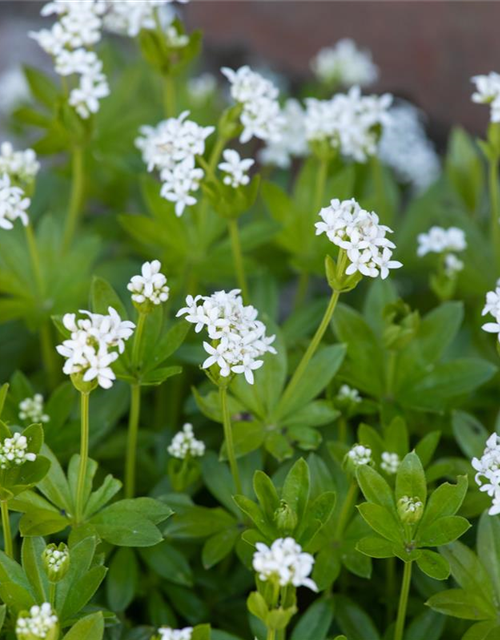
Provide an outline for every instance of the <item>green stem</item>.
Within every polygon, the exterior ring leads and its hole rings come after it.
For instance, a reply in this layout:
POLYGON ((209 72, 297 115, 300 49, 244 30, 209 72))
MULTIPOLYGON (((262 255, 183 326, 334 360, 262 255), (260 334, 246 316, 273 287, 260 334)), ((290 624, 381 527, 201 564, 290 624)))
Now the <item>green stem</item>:
POLYGON ((499 199, 498 176, 498 157, 495 157, 489 159, 489 181, 490 203, 491 219, 490 217, 491 227, 491 234, 493 245, 494 256, 497 267, 500 267, 500 220, 499 199))
POLYGON ((79 524, 82 522, 84 510, 85 487, 86 481, 86 475, 88 462, 89 444, 89 393, 81 392, 81 432, 80 459, 77 486, 75 509, 76 513, 76 523, 79 524))
POLYGON ((3 530, 4 544, 4 549, 5 553, 9 558, 13 558, 13 548, 12 535, 11 531, 9 514, 8 503, 7 501, 0 501, 1 508, 2 526, 3 530))
POLYGON ((350 516, 358 495, 358 485, 354 480, 350 486, 341 510, 335 533, 335 538, 337 541, 341 539, 345 529, 349 521, 350 516))
POLYGON ((28 224, 25 228, 28 247, 37 288, 38 295, 42 298, 44 294, 44 283, 42 274, 40 258, 33 228, 31 224, 28 224))
POLYGON ((284 392, 280 404, 286 404, 287 400, 292 396, 297 386, 301 380, 310 361, 318 348, 331 320, 341 292, 333 290, 329 303, 322 320, 316 332, 284 392))
POLYGON ((322 158, 320 162, 317 176, 315 192, 314 209, 315 214, 319 214, 323 200, 328 173, 329 163, 328 159, 322 158))
POLYGON ((406 614, 408 598, 411 580, 412 566, 412 561, 404 563, 404 569, 402 585, 400 595, 397 618, 394 637, 394 640, 403 640, 403 636, 406 614))
POLYGON ((175 81, 174 77, 170 74, 166 74, 164 77, 163 88, 163 98, 165 111, 167 118, 171 117, 175 117, 176 113, 176 92, 175 81))
POLYGON ((243 301, 248 304, 249 298, 249 294, 248 285, 245 272, 238 227, 238 223, 236 219, 229 219, 228 224, 231 242, 232 251, 234 263, 234 267, 236 272, 237 281, 242 293, 243 301))
POLYGON ((268 628, 267 633, 266 640, 276 640, 276 633, 275 629, 271 628, 268 628))
POLYGON ((302 272, 299 277, 299 279, 295 297, 293 306, 294 310, 300 309, 306 298, 309 282, 310 277, 308 273, 302 272))
POLYGON ((387 603, 386 610, 386 623, 388 627, 391 622, 394 614, 396 594, 396 557, 387 558, 386 565, 386 599, 387 603))
POLYGON ((75 233, 77 229, 81 210, 83 196, 84 182, 84 154, 83 149, 79 147, 75 147, 72 156, 72 186, 69 207, 63 237, 63 251, 67 252, 71 246, 75 233))
POLYGON ((242 490, 238 466, 234 450, 233 436, 230 417, 227 400, 227 388, 224 386, 219 386, 219 392, 220 402, 223 421, 224 433, 226 447, 226 451, 230 466, 237 494, 241 494, 242 490))
MULTIPOLYGON (((204 160, 202 165, 209 179, 215 180, 215 171, 221 155, 227 142, 226 138, 220 135, 217 138, 211 153, 208 163, 204 160)), ((207 197, 205 196, 202 201, 199 211, 199 231, 201 239, 205 238, 207 215, 209 202, 207 197)))
POLYGON ((50 581, 49 586, 49 603, 50 603, 53 608, 55 604, 56 592, 56 583, 50 581))
POLYGON ((376 197, 380 215, 387 217, 389 213, 389 204, 386 193, 386 189, 384 173, 382 164, 376 154, 371 157, 371 162, 374 180, 376 197))
POLYGON ((138 372, 138 368, 140 363, 140 352, 142 340, 147 314, 143 313, 139 313, 136 329, 134 335, 134 341, 132 351, 132 368, 135 376, 137 376, 138 372))

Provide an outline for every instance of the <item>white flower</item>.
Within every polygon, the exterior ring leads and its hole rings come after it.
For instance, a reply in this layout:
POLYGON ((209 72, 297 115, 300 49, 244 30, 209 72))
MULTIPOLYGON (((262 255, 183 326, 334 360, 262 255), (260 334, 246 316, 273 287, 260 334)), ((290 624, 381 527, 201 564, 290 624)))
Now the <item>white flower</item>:
POLYGON ((210 73, 206 72, 198 76, 187 80, 187 90, 192 101, 198 105, 204 104, 215 92, 217 87, 217 82, 215 76, 210 73))
POLYGON ((307 98, 305 119, 306 137, 309 142, 325 141, 334 149, 339 149, 342 155, 355 161, 362 163, 366 162, 369 157, 376 154, 381 131, 390 119, 388 110, 392 102, 392 96, 388 94, 380 96, 362 96, 358 86, 354 86, 345 94, 337 94, 329 100, 319 100, 315 98, 307 98))
POLYGON ((314 564, 313 555, 302 552, 301 546, 291 537, 276 539, 270 547, 259 541, 256 545, 256 551, 253 557, 253 568, 259 575, 259 579, 263 581, 276 580, 281 587, 292 585, 296 587, 305 586, 314 591, 318 590, 317 585, 310 577, 314 564))
POLYGON ((491 71, 488 75, 479 75, 472 77, 472 81, 476 86, 476 90, 472 95, 472 101, 476 103, 486 104, 490 104, 490 116, 491 122, 500 122, 500 74, 491 71))
POLYGON ((445 255, 445 271, 448 277, 452 277, 457 273, 463 270, 464 266, 464 262, 459 259, 455 254, 451 253, 445 255))
POLYGON ((36 154, 32 149, 27 149, 23 151, 15 151, 12 144, 8 142, 3 142, 0 146, 0 175, 6 174, 18 181, 26 182, 31 181, 36 177, 40 167, 36 154))
POLYGON ((354 85, 366 86, 376 81, 378 77, 378 67, 373 63, 371 53, 367 50, 359 49, 353 40, 346 38, 337 42, 335 46, 321 49, 311 63, 312 70, 320 81, 327 83, 337 83, 346 87, 354 85))
POLYGON ((254 383, 253 371, 259 368, 264 363, 260 358, 267 352, 276 354, 276 350, 271 346, 275 336, 266 336, 266 326, 257 319, 258 312, 252 305, 244 306, 238 288, 229 292, 222 291, 216 292, 210 296, 187 296, 186 306, 178 311, 177 316, 185 315, 187 321, 195 325, 196 333, 206 326, 211 343, 205 341, 203 345, 209 356, 201 367, 207 369, 215 365, 219 367, 221 377, 227 377, 232 373, 243 374, 250 385, 254 383))
POLYGON ((187 627, 182 629, 176 630, 169 627, 161 627, 157 630, 160 636, 159 640, 191 640, 192 636, 193 628, 191 627, 187 627))
POLYGON ((231 84, 231 95, 234 100, 242 105, 240 120, 244 128, 239 140, 244 144, 254 137, 266 141, 278 141, 281 135, 280 131, 283 123, 279 104, 277 99, 279 94, 278 90, 271 81, 253 70, 248 66, 244 66, 235 71, 224 66, 221 70, 231 84))
POLYGON ((16 633, 18 640, 39 638, 42 639, 47 638, 49 632, 53 630, 58 623, 58 619, 50 604, 46 602, 40 606, 36 605, 31 607, 27 613, 22 612, 17 619, 16 626, 16 633))
POLYGON ((91 114, 96 114, 99 110, 99 101, 110 94, 109 86, 104 75, 99 74, 95 76, 91 75, 82 75, 80 79, 80 85, 76 88, 72 89, 69 100, 69 104, 74 107, 81 118, 88 119, 91 114))
MULTIPOLYGON (((157 26, 155 15, 156 11, 161 27, 165 30, 174 18, 174 14, 167 5, 173 0, 107 0, 107 11, 104 17, 104 25, 107 30, 123 35, 131 37, 135 37, 139 34, 141 30, 155 30, 157 26)), ((179 0, 182 2, 187 2, 187 0, 179 0)))
POLYGON ((356 466, 366 465, 372 463, 372 452, 370 448, 359 444, 355 444, 349 451, 347 455, 350 461, 356 466))
POLYGON ((50 420, 49 416, 44 413, 44 405, 43 396, 40 394, 36 394, 31 398, 27 398, 19 403, 19 418, 22 420, 26 420, 32 423, 46 423, 50 420))
POLYGON ((343 384, 339 389, 336 397, 342 400, 346 399, 356 404, 361 402, 360 392, 357 389, 353 388, 346 384, 343 384))
POLYGON ((49 581, 51 576, 57 578, 58 574, 62 573, 62 569, 68 569, 70 558, 69 548, 62 542, 58 547, 54 544, 47 545, 43 552, 42 557, 46 571, 49 575, 49 581))
POLYGON ((161 264, 157 259, 151 262, 145 262, 141 268, 141 275, 133 276, 127 287, 132 293, 132 300, 136 303, 140 305, 148 301, 155 305, 159 305, 169 299, 169 288, 167 285, 167 278, 160 272, 161 264))
POLYGON ((413 192, 418 193, 422 192, 437 180, 440 174, 440 161, 432 143, 427 137, 422 122, 422 116, 418 109, 409 103, 401 102, 391 108, 389 112, 390 117, 385 124, 379 144, 378 154, 381 161, 393 169, 399 181, 412 187, 413 192))
POLYGON ((418 244, 417 255, 422 257, 430 253, 442 254, 444 257, 444 269, 447 276, 453 278, 460 271, 464 268, 464 263, 453 252, 462 252, 467 248, 467 244, 465 234, 463 230, 455 227, 451 227, 447 229, 433 225, 428 232, 419 234, 417 238, 418 244))
POLYGON ((10 178, 7 174, 3 174, 3 178, 0 174, 0 228, 9 230, 13 228, 13 222, 20 218, 22 225, 27 226, 29 222, 27 211, 31 203, 30 199, 25 196, 23 189, 12 185, 10 178))
POLYGON ((402 267, 402 263, 391 259, 392 251, 395 247, 394 243, 387 238, 386 234, 392 232, 390 228, 380 224, 378 216, 373 212, 366 211, 353 199, 341 201, 334 198, 328 207, 322 209, 319 214, 323 221, 315 224, 317 235, 325 233, 330 241, 346 251, 349 262, 345 272, 348 276, 357 272, 369 277, 380 277, 384 279, 388 277, 390 269, 402 267))
POLYGON ((486 492, 493 500, 492 506, 489 510, 489 515, 495 515, 500 513, 500 437, 494 432, 487 440, 483 454, 480 459, 474 457, 471 462, 472 466, 476 470, 475 481, 480 487, 480 491, 486 492))
POLYGON ((66 314, 63 318, 63 323, 66 329, 71 332, 71 337, 55 348, 66 360, 62 371, 68 375, 81 374, 84 382, 90 382, 94 380, 103 388, 107 389, 111 387, 115 378, 111 365, 125 349, 125 341, 130 338, 135 327, 134 323, 127 321, 122 321, 115 309, 108 307, 108 315, 96 314, 86 311, 80 311, 85 317, 77 320, 75 314, 66 314))
POLYGON ((246 174, 255 161, 252 159, 242 159, 237 151, 230 149, 226 149, 223 153, 224 161, 219 164, 218 167, 222 172, 226 173, 223 179, 224 184, 231 186, 235 188, 241 185, 245 185, 249 184, 251 178, 246 174))
POLYGON ((396 474, 398 469, 401 462, 399 455, 396 453, 386 451, 382 453, 380 466, 386 473, 391 475, 396 474))
POLYGON ((0 444, 0 469, 7 469, 15 466, 19 466, 27 462, 32 462, 36 460, 36 454, 27 451, 28 445, 27 438, 19 433, 15 433, 11 438, 5 438, 0 444))
POLYGON ((199 189, 199 184, 204 176, 204 172, 201 168, 195 167, 195 160, 193 155, 180 162, 172 169, 163 169, 161 173, 161 178, 163 182, 160 193, 163 198, 175 203, 175 213, 179 218, 183 213, 185 208, 196 204, 197 199, 191 194, 199 189))
POLYGON ((497 285, 495 291, 491 291, 487 293, 486 298, 486 302, 485 306, 482 311, 483 316, 489 313, 495 317, 500 314, 500 278, 497 282, 497 285))
POLYGON ((193 427, 191 423, 186 423, 181 431, 176 434, 168 448, 168 453, 172 456, 179 459, 184 459, 189 456, 194 457, 200 457, 204 455, 205 451, 205 446, 204 442, 197 440, 194 436, 193 427))
POLYGON ((171 24, 165 30, 165 38, 168 46, 172 48, 182 48, 189 44, 189 36, 186 35, 179 32, 175 25, 171 24))
POLYGON ((270 165, 274 165, 283 168, 290 167, 292 157, 302 157, 308 155, 309 149, 306 137, 305 120, 305 111, 299 102, 294 99, 288 99, 285 104, 281 112, 282 122, 279 139, 266 142, 266 146, 259 152, 259 159, 263 164, 270 165))

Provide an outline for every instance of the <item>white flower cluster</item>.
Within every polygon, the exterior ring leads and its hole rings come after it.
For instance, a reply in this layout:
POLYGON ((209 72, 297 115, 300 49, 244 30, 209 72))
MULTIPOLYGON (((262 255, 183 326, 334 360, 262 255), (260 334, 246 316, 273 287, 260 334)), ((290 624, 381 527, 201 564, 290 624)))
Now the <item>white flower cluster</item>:
POLYGON ((13 185, 9 176, 5 173, 2 177, 0 173, 0 228, 9 230, 13 228, 13 222, 19 218, 25 227, 30 223, 27 211, 31 203, 30 199, 26 197, 23 189, 13 185))
POLYGON ((455 252, 462 252, 467 248, 467 244, 465 234, 462 229, 455 227, 450 227, 446 229, 438 226, 432 226, 428 232, 419 234, 417 238, 418 244, 417 255, 421 257, 431 253, 443 254, 446 273, 450 277, 463 269, 464 264, 455 254, 455 252))
POLYGON ((189 456, 192 457, 200 457, 204 455, 206 449, 204 442, 197 440, 194 436, 193 427, 191 423, 186 423, 181 430, 174 437, 167 450, 170 455, 179 459, 184 459, 189 456))
POLYGON ((322 48, 311 62, 311 67, 318 80, 329 84, 333 83, 348 87, 355 85, 366 86, 375 82, 379 75, 377 66, 373 63, 370 50, 359 49, 353 39, 345 38, 338 41, 335 46, 322 48))
POLYGON ((391 475, 396 474, 401 462, 399 454, 386 451, 382 453, 380 466, 386 473, 391 475))
POLYGON ((281 112, 282 120, 279 139, 268 141, 265 146, 259 153, 259 160, 266 165, 273 165, 283 168, 288 168, 293 157, 303 157, 307 155, 309 151, 308 143, 306 138, 305 119, 305 112, 300 102, 290 97, 286 102, 281 112))
POLYGON ((107 389, 111 387, 116 377, 110 365, 124 352, 125 342, 133 333, 135 326, 131 321, 122 321, 115 309, 109 307, 107 316, 86 311, 79 311, 87 317, 77 319, 74 313, 65 314, 63 318, 64 327, 71 332, 71 337, 56 347, 58 352, 66 359, 63 370, 66 375, 82 374, 84 383, 96 380, 102 388, 107 389))
POLYGON ((472 95, 472 102, 490 105, 490 118, 491 122, 500 122, 500 74, 491 71, 488 75, 479 75, 472 77, 472 81, 476 86, 476 90, 472 95))
POLYGON ((187 627, 182 629, 176 630, 169 627, 160 627, 158 630, 159 636, 159 640, 191 640, 192 636, 193 628, 191 627, 187 627))
POLYGON ((242 112, 240 118, 243 129, 239 142, 245 143, 255 137, 264 141, 278 141, 281 136, 282 117, 278 100, 279 92, 272 82, 247 66, 243 66, 236 70, 224 67, 220 70, 231 83, 231 96, 238 103, 242 105, 242 112))
POLYGON ((40 166, 36 154, 31 148, 23 151, 15 151, 13 145, 8 142, 3 142, 0 146, 0 175, 7 174, 18 181, 27 182, 34 180, 39 170, 40 166))
POLYGON ((280 586, 292 585, 296 587, 305 586, 314 591, 318 590, 317 586, 310 576, 315 560, 311 554, 302 552, 301 546, 291 537, 276 539, 270 547, 260 542, 256 543, 256 551, 253 557, 253 568, 259 575, 261 581, 277 580, 280 586))
POLYGON ((58 15, 58 20, 50 30, 45 29, 30 34, 46 52, 54 58, 56 72, 62 76, 79 76, 78 84, 70 90, 69 104, 74 107, 81 118, 86 119, 99 111, 99 101, 110 93, 106 77, 102 72, 103 66, 101 61, 92 49, 101 39, 102 17, 107 7, 105 0, 55 0, 42 7, 41 16, 58 15))
POLYGON ((205 72, 198 76, 188 79, 187 84, 187 90, 192 101, 197 105, 202 105, 214 94, 217 88, 217 82, 215 76, 209 72, 205 72))
POLYGON ((471 462, 472 466, 476 471, 475 480, 482 492, 486 492, 489 496, 493 498, 491 506, 488 513, 491 515, 496 515, 500 513, 500 436, 493 432, 487 440, 485 449, 481 458, 474 457, 471 462), (487 482, 482 481, 483 477, 487 482))
POLYGON ((271 346, 276 336, 266 337, 266 325, 257 319, 258 311, 251 305, 244 306, 239 289, 228 292, 219 291, 209 296, 187 296, 186 306, 178 311, 177 316, 185 315, 188 322, 195 324, 195 331, 199 332, 206 327, 211 343, 205 341, 203 345, 209 356, 201 366, 206 369, 216 364, 220 368, 221 377, 228 377, 231 373, 244 374, 248 383, 253 385, 254 379, 253 371, 261 367, 264 362, 260 359, 267 351, 276 355, 276 350, 271 346))
POLYGON ((57 547, 53 544, 46 547, 43 553, 43 559, 48 571, 49 571, 53 574, 57 574, 69 561, 70 556, 68 548, 64 546, 57 547))
POLYGON ((27 438, 19 433, 15 433, 11 438, 5 438, 0 444, 0 469, 7 469, 15 466, 19 466, 27 462, 32 462, 36 460, 36 454, 27 451, 28 445, 27 438))
POLYGON ((252 159, 242 159, 237 151, 232 149, 226 149, 223 153, 223 159, 225 160, 218 165, 219 169, 226 174, 223 179, 224 184, 235 188, 249 184, 251 178, 246 174, 255 161, 252 159))
POLYGON ((387 278, 391 269, 402 267, 402 262, 392 260, 392 256, 395 245, 385 235, 392 232, 391 228, 380 224, 377 214, 365 210, 353 199, 341 201, 334 198, 328 207, 322 209, 319 214, 323 221, 316 223, 316 236, 324 232, 331 242, 346 251, 349 262, 345 272, 348 276, 358 272, 365 276, 387 278))
POLYGON ((441 170, 439 158, 432 143, 427 137, 419 110, 409 103, 403 102, 392 107, 389 112, 390 117, 385 124, 379 144, 378 156, 382 162, 393 169, 399 181, 405 184, 409 184, 415 193, 420 193, 424 191, 438 179, 441 170))
POLYGON ((58 623, 58 619, 50 604, 46 602, 40 606, 36 605, 31 607, 28 615, 20 615, 17 620, 16 625, 16 633, 18 640, 38 638, 42 639, 47 638, 48 634, 55 628, 58 623))
MULTIPOLYGON (((167 10, 167 5, 171 4, 173 0, 107 0, 107 10, 104 19, 104 27, 108 30, 115 33, 131 37, 135 37, 139 34, 141 30, 154 30, 157 26, 157 18, 162 28, 167 27, 173 18, 173 12, 167 10)), ((187 2, 187 0, 177 0, 181 2, 187 2)))
POLYGON ((346 384, 342 384, 337 393, 337 398, 341 400, 348 400, 353 403, 360 403, 362 399, 358 390, 353 388, 346 384))
POLYGON ((144 161, 147 165, 149 171, 158 170, 162 181, 161 194, 165 199, 175 203, 175 211, 177 216, 181 216, 186 206, 191 206, 196 203, 196 198, 191 194, 198 190, 200 182, 204 175, 203 170, 195 166, 195 159, 197 155, 203 155, 205 148, 205 140, 214 131, 214 127, 201 127, 196 123, 186 119, 190 112, 186 111, 176 118, 170 118, 159 123, 156 127, 144 126, 140 129, 142 136, 136 139, 136 146, 141 150, 144 161))
POLYGON ((19 403, 19 418, 22 420, 27 420, 33 423, 45 423, 49 422, 49 416, 44 413, 44 400, 42 394, 36 394, 31 398, 26 398, 19 403))
POLYGON ((306 98, 306 114, 305 119, 306 135, 308 142, 325 141, 334 149, 338 148, 343 156, 362 163, 366 162, 369 157, 376 154, 381 131, 389 120, 389 108, 392 102, 392 97, 389 93, 381 96, 362 96, 359 86, 354 86, 345 94, 337 94, 329 100, 320 100, 313 98, 306 98))
POLYGON ((145 262, 141 268, 141 275, 136 275, 132 277, 127 287, 132 294, 132 300, 136 303, 140 305, 146 302, 150 302, 154 305, 159 305, 168 300, 170 288, 167 285, 167 278, 160 272, 161 264, 157 259, 151 262, 145 262))
POLYGON ((372 460, 372 452, 370 448, 359 444, 354 444, 347 454, 348 459, 357 467, 363 465, 371 464, 372 460))
POLYGON ((499 278, 495 290, 487 293, 486 299, 486 303, 482 311, 483 316, 489 313, 495 318, 495 322, 491 322, 485 323, 482 327, 483 330, 489 333, 498 333, 498 339, 500 342, 500 280, 499 278))

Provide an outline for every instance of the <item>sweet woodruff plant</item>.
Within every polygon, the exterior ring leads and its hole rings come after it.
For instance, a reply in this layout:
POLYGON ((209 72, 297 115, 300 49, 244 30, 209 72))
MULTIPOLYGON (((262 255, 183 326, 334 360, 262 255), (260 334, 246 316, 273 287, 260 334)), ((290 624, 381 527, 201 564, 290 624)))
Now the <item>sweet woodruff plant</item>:
POLYGON ((419 109, 394 95, 368 93, 371 83, 385 79, 369 52, 347 38, 330 47, 320 43, 304 88, 255 65, 228 63, 215 75, 206 70, 200 31, 187 32, 181 7, 165 0, 55 0, 41 7, 45 25, 29 35, 40 47, 40 66, 54 65, 49 74, 29 66, 0 77, 0 123, 18 142, 0 141, 0 377, 0 497, 3 549, 0 553, 0 638, 15 640, 491 640, 500 637, 500 449, 497 366, 500 330, 500 229, 498 166, 500 155, 500 75, 474 76, 473 102, 490 106, 491 119, 485 140, 474 141, 462 128, 452 131, 445 160, 438 157, 419 109))

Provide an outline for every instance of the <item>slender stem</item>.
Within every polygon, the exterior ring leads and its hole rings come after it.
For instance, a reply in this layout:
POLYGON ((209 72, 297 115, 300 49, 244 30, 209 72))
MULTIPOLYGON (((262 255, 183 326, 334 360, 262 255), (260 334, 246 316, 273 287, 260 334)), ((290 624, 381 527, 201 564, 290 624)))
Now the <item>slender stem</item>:
POLYGON ((310 361, 319 346, 332 318, 334 311, 340 295, 339 291, 334 290, 329 303, 322 320, 316 332, 300 362, 283 394, 280 404, 285 404, 288 399, 292 396, 295 389, 301 380, 310 361))
POLYGON ((399 602, 397 618, 394 637, 394 640, 403 640, 403 636, 406 614, 408 598, 411 580, 412 567, 413 561, 404 563, 404 569, 402 585, 399 602))
POLYGON ((500 267, 500 221, 499 198, 498 175, 498 158, 494 157, 489 159, 489 181, 490 203, 490 210, 491 234, 496 265, 500 267))
POLYGON ((44 283, 42 274, 40 258, 33 228, 31 224, 28 224, 25 228, 27 242, 36 283, 38 293, 41 298, 44 294, 44 283))
POLYGON ((386 623, 388 627, 391 622, 394 614, 396 594, 396 557, 387 558, 386 565, 386 599, 387 603, 386 612, 386 623))
POLYGON ((136 455, 138 434, 141 397, 141 390, 139 385, 131 385, 131 403, 130 408, 127 443, 125 479, 125 498, 131 498, 134 496, 135 490, 136 455))
POLYGON ((79 147, 75 147, 72 156, 72 186, 69 207, 63 237, 63 252, 68 251, 72 243, 78 225, 81 209, 83 197, 84 183, 84 154, 83 149, 79 147))
POLYGON ((268 628, 267 633, 266 640, 276 640, 276 633, 275 629, 271 628, 268 628))
POLYGON ((5 553, 9 558, 13 558, 13 547, 8 505, 8 501, 0 501, 1 510, 2 524, 4 540, 4 549, 5 553))
POLYGON ((133 498, 135 491, 136 461, 137 446, 141 401, 141 391, 139 379, 140 351, 147 314, 139 313, 132 351, 132 368, 138 382, 131 384, 131 400, 129 416, 125 470, 125 498, 133 498))
POLYGON ((308 273, 302 272, 300 275, 296 292, 293 306, 294 310, 300 309, 306 298, 309 282, 310 277, 308 273))
POLYGON ((350 516, 358 495, 358 485, 354 480, 350 486, 346 495, 337 524, 335 535, 335 540, 340 540, 349 521, 350 516))
MULTIPOLYGON (((221 155, 227 142, 226 138, 220 135, 219 135, 212 150, 208 163, 204 160, 204 168, 207 175, 211 180, 215 179, 215 171, 221 155)), ((199 229, 201 239, 205 238, 206 222, 209 202, 207 197, 205 196, 202 201, 199 211, 199 229)))
POLYGON ((242 295, 244 302, 248 303, 249 299, 249 294, 248 285, 245 272, 238 227, 238 223, 236 219, 229 219, 228 224, 231 242, 232 251, 237 280, 242 293, 242 295))
POLYGON ((223 386, 219 386, 219 392, 220 402, 223 421, 224 433, 227 454, 237 494, 242 494, 242 490, 238 466, 234 450, 233 436, 231 422, 227 400, 227 388, 223 386))
POLYGON ((83 518, 86 476, 88 460, 89 446, 89 393, 81 392, 81 433, 80 456, 80 462, 78 475, 76 499, 76 524, 81 523, 83 518))
POLYGON ((50 581, 49 586, 49 603, 50 603, 53 608, 55 604, 56 590, 56 583, 50 581))
POLYGON ((373 155, 371 160, 375 189, 376 197, 380 213, 386 220, 389 213, 389 203, 387 198, 384 174, 382 164, 377 156, 378 155, 373 155))
POLYGON ((315 214, 319 213, 323 200, 328 173, 329 163, 328 159, 322 158, 320 162, 318 171, 317 176, 315 192, 314 209, 315 214))
POLYGON ((175 117, 176 113, 176 95, 175 78, 170 74, 166 74, 163 79, 163 94, 164 106, 165 112, 167 117, 175 117))

